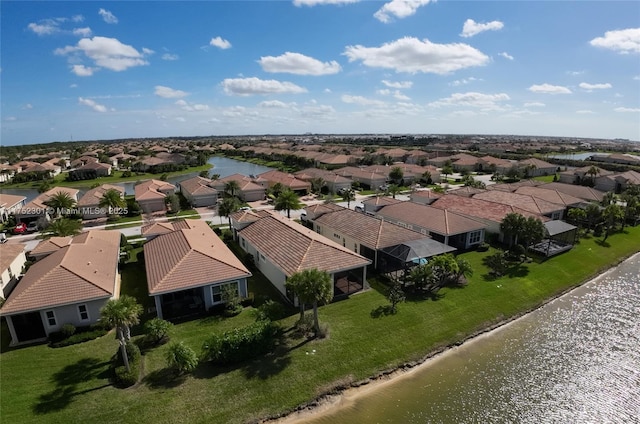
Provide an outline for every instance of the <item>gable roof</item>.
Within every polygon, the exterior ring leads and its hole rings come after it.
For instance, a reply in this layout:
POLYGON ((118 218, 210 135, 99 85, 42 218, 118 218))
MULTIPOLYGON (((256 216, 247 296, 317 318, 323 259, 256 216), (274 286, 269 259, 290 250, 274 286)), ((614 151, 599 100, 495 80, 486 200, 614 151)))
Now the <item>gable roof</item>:
POLYGON ((382 248, 396 245, 404 242, 426 238, 428 237, 415 231, 404 228, 377 218, 348 209, 338 211, 325 214, 314 220, 320 225, 342 233, 368 247, 375 250, 382 248))
POLYGON ((195 177, 182 181, 179 183, 181 190, 185 191, 193 195, 207 195, 216 194, 219 192, 211 186, 214 182, 210 179, 197 176, 195 177))
POLYGON ((451 235, 460 234, 485 228, 485 224, 475 219, 467 217, 455 212, 419 204, 412 202, 403 202, 401 203, 385 206, 376 214, 378 215, 408 224, 413 224, 443 235, 451 235))
POLYGON ((136 201, 144 200, 157 199, 164 199, 167 195, 162 191, 176 190, 174 185, 164 181, 152 179, 153 180, 148 180, 134 186, 135 197, 136 201))
POLYGON ((237 233, 257 249, 260 253, 266 257, 287 276, 306 269, 316 268, 330 273, 365 266, 371 263, 371 261, 303 226, 278 215, 270 214, 241 230, 237 233))
POLYGON ((19 255, 24 252, 25 246, 24 244, 10 244, 6 243, 4 244, 0 244, 0 273, 4 272, 19 255))
POLYGON ((557 204, 568 206, 573 205, 577 205, 584 202, 584 200, 574 196, 561 192, 557 190, 545 189, 538 187, 523 187, 518 188, 515 192, 517 194, 525 194, 557 204))
POLYGON ((119 255, 120 231, 91 230, 73 238, 71 243, 32 265, 16 287, 0 310, 0 314, 9 315, 104 298, 112 297, 115 293, 119 255))
POLYGON ((523 209, 513 206, 495 202, 479 199, 475 197, 468 197, 452 195, 447 194, 436 200, 431 206, 438 208, 457 212, 464 215, 472 217, 500 223, 508 213, 518 213, 526 217, 533 217, 538 218, 545 222, 548 218, 540 216, 523 209))
POLYGON ((264 187, 254 182, 250 177, 240 174, 233 174, 226 177, 214 181, 214 183, 217 187, 221 187, 222 190, 228 181, 236 181, 240 187, 240 190, 244 192, 253 191, 263 191, 266 189, 264 187))
POLYGON ((23 202, 26 198, 25 196, 13 195, 8 194, 0 193, 0 207, 10 208, 23 202))
POLYGON ((144 246, 145 264, 149 294, 154 295, 182 290, 225 281, 252 276, 249 271, 204 221, 194 220, 190 228, 185 228, 161 235, 148 242, 144 246))
POLYGON ((521 165, 531 165, 535 167, 536 169, 553 168, 558 168, 558 165, 555 165, 537 158, 527 158, 529 159, 520 160, 518 163, 521 165))
POLYGON ((74 237, 68 236, 64 237, 52 237, 46 240, 41 241, 35 248, 30 251, 30 255, 35 256, 48 255, 55 252, 60 249, 70 244, 73 238, 74 237))
POLYGON ((552 213, 564 209, 564 205, 560 204, 552 203, 548 201, 528 195, 509 192, 498 190, 490 190, 482 193, 474 194, 473 198, 491 201, 520 208, 535 214, 544 215, 552 213))
POLYGON ((141 235, 146 237, 156 235, 164 234, 176 231, 183 229, 187 229, 194 228, 199 225, 197 220, 193 220, 181 219, 177 220, 158 222, 154 222, 150 224, 145 225, 141 227, 141 235))
POLYGON ((595 201, 599 202, 604 198, 605 193, 587 186, 576 185, 557 182, 550 182, 552 183, 543 184, 538 187, 542 189, 555 190, 579 198, 589 201, 595 201))
POLYGON ((402 203, 402 201, 388 196, 373 196, 361 202, 366 205, 379 206, 394 205, 392 204, 402 203))
POLYGON ((258 177, 263 178, 274 184, 279 183, 288 188, 295 190, 310 189, 311 186, 309 182, 304 181, 297 178, 293 175, 284 173, 280 171, 276 170, 272 170, 259 174, 258 177))
POLYGON ((26 204, 22 210, 17 213, 19 214, 23 212, 23 211, 28 212, 29 210, 40 209, 46 209, 47 207, 45 204, 50 198, 59 193, 66 193, 74 199, 77 199, 77 195, 79 190, 71 188, 59 186, 51 189, 46 192, 39 195, 30 202, 26 204))
POLYGON ((99 205, 102 198, 105 193, 110 190, 115 190, 120 193, 121 197, 125 196, 124 195, 125 191, 124 187, 107 184, 102 185, 94 188, 86 192, 78 202, 78 206, 86 206, 99 205))

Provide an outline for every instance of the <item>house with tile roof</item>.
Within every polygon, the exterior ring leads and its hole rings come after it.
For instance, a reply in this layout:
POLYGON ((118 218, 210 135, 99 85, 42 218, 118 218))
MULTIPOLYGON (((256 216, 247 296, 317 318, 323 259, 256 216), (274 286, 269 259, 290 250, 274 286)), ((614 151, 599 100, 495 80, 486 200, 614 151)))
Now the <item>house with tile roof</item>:
POLYGON ((51 237, 45 240, 40 241, 37 246, 27 253, 30 260, 37 261, 61 249, 72 243, 73 237, 69 236, 63 237, 51 237))
POLYGON ((285 288, 286 279, 296 272, 314 268, 327 272, 332 276, 334 297, 346 296, 367 287, 366 278, 366 267, 372 262, 349 248, 326 238, 310 229, 276 214, 268 214, 237 231, 239 243, 242 249, 253 256, 256 267, 262 272, 284 297, 295 303, 294 295, 285 288))
POLYGON ((524 186, 517 189, 514 193, 528 195, 553 203, 565 206, 565 208, 574 207, 578 207, 586 203, 583 199, 567 194, 557 190, 545 189, 541 187, 530 187, 524 186))
POLYGON ((293 174, 299 179, 311 183, 312 180, 319 178, 323 180, 324 185, 329 192, 336 193, 343 189, 350 189, 352 182, 351 178, 344 177, 333 172, 327 170, 315 168, 308 168, 293 174))
POLYGON ((573 196, 585 200, 589 202, 593 201, 597 202, 601 202, 605 194, 606 193, 590 187, 572 184, 568 184, 559 182, 551 182, 537 186, 542 189, 553 190, 573 196))
POLYGON ((120 245, 120 231, 91 230, 74 237, 71 243, 57 250, 31 266, 11 293, 0 311, 0 315, 6 318, 13 344, 43 340, 51 333, 60 330, 63 325, 69 323, 79 327, 96 323, 100 317, 100 310, 109 299, 118 297, 120 288, 120 279, 118 268, 120 245))
POLYGON ((419 191, 414 191, 409 194, 410 201, 421 204, 425 205, 429 205, 442 196, 443 194, 435 192, 431 190, 417 190, 419 191))
POLYGON ((109 212, 108 208, 99 206, 105 193, 110 190, 114 190, 119 193, 120 197, 124 201, 125 190, 123 187, 109 184, 103 184, 88 191, 83 195, 77 203, 77 206, 81 214, 83 219, 88 220, 106 217, 109 212))
POLYGON ((294 192, 305 196, 311 189, 311 185, 309 182, 298 179, 294 175, 285 173, 277 170, 272 170, 259 174, 257 177, 264 179, 268 182, 268 186, 271 187, 278 183, 294 192))
POLYGON ((627 189, 631 185, 640 185, 640 173, 632 170, 625 172, 596 177, 594 188, 601 191, 611 191, 619 193, 627 189))
POLYGON ((382 219, 344 208, 340 210, 323 214, 311 221, 314 231, 337 243, 354 251, 371 260, 374 267, 382 272, 389 272, 404 269, 413 262, 456 250, 452 247, 432 239, 429 236, 382 219), (406 256, 410 251, 413 256, 406 256))
POLYGON ((47 220, 51 218, 48 212, 48 207, 45 203, 49 201, 54 196, 60 193, 67 193, 76 203, 78 200, 78 196, 79 190, 61 186, 59 187, 55 187, 39 195, 20 209, 16 210, 14 214, 17 222, 24 222, 26 223, 40 219, 47 220))
POLYGON ((388 196, 372 196, 362 201, 364 210, 364 212, 371 215, 375 215, 380 209, 388 205, 396 204, 402 202, 401 200, 388 196))
POLYGON ((388 222, 428 235, 435 240, 461 250, 472 249, 484 241, 485 224, 477 219, 471 218, 455 212, 410 202, 402 202, 385 206, 376 212, 376 217, 381 218, 388 222))
POLYGON ((473 195, 473 199, 479 199, 511 206, 523 209, 537 216, 545 216, 553 220, 560 220, 563 218, 566 208, 564 204, 553 203, 543 199, 535 197, 531 195, 508 192, 497 190, 490 190, 473 195))
POLYGON ((95 173, 97 177, 103 177, 111 175, 112 166, 113 165, 99 162, 89 162, 84 165, 70 172, 70 174, 73 173, 96 172, 95 173))
POLYGON ((144 245, 144 255, 149 295, 154 298, 157 317, 165 319, 173 319, 203 313, 212 307, 223 303, 222 294, 226 287, 235 290, 242 299, 248 296, 247 279, 251 273, 204 221, 192 220, 184 227, 158 235, 144 245))
POLYGON ((0 296, 2 299, 6 299, 15 286, 26 262, 25 248, 25 244, 11 244, 5 243, 0 245, 0 296))
POLYGON ((586 166, 584 167, 578 168, 571 170, 563 171, 559 173, 559 182, 570 184, 582 184, 593 183, 597 178, 607 176, 615 173, 598 167, 586 166), (592 168, 598 172, 594 175, 589 174, 592 168))
POLYGON ((350 179, 372 190, 377 190, 387 182, 388 174, 382 174, 375 172, 365 170, 361 168, 349 166, 335 170, 334 172, 339 175, 350 179))
POLYGON ((143 181, 142 183, 135 185, 134 190, 136 203, 137 201, 144 213, 149 213, 167 210, 166 209, 165 198, 175 193, 176 187, 172 184, 164 181, 152 179, 152 180, 143 181))
POLYGON ((15 214, 15 212, 21 209, 25 206, 26 196, 12 195, 8 194, 0 193, 0 222, 6 222, 11 214, 15 214))
POLYGON ((189 203, 194 207, 209 207, 216 206, 218 201, 218 191, 213 186, 213 180, 198 176, 182 181, 178 183, 181 192, 189 203))
POLYGON ((236 181, 240 188, 238 195, 244 202, 250 202, 262 200, 266 197, 266 188, 267 184, 266 181, 264 186, 247 176, 240 174, 233 174, 226 177, 213 181, 213 187, 220 192, 224 192, 226 184, 231 181, 236 181))
POLYGON ((533 177, 538 176, 553 175, 559 170, 559 166, 547 162, 537 158, 529 158, 522 160, 518 161, 518 166, 521 168, 526 170, 528 176, 533 177))

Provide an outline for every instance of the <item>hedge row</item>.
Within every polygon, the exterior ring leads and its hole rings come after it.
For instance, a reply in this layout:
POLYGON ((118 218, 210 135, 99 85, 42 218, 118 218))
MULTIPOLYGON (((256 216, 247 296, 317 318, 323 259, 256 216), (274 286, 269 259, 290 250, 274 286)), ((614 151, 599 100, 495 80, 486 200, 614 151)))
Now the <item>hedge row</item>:
POLYGON ((278 325, 270 321, 258 321, 246 327, 227 331, 222 334, 215 334, 209 337, 204 343, 202 360, 223 364, 235 363, 250 359, 268 352, 274 348, 279 331, 278 325))

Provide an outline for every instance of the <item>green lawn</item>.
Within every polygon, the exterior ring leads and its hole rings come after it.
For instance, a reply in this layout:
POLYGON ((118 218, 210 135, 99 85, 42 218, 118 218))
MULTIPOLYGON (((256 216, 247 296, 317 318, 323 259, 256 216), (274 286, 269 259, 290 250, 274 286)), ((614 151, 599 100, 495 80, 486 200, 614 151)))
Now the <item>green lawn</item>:
MULTIPOLYGON (((234 367, 224 368, 201 364, 193 375, 177 382, 167 378, 163 370, 165 345, 150 351, 143 357, 145 378, 138 386, 124 390, 110 386, 107 372, 109 359, 118 347, 112 334, 84 344, 55 349, 42 345, 7 351, 0 355, 0 363, 2 374, 0 415, 5 422, 36 423, 108 422, 131 423, 147 422, 164 423, 238 423, 289 410, 340 383, 359 380, 406 362, 419 359, 435 349, 458 341, 488 325, 535 307, 550 297, 586 280, 639 249, 640 231, 640 226, 626 229, 626 233, 611 235, 604 245, 594 238, 584 239, 571 251, 541 263, 533 262, 512 270, 513 276, 492 280, 481 260, 493 252, 471 252, 461 255, 472 263, 475 271, 467 286, 461 289, 443 289, 438 300, 414 298, 400 305, 398 315, 372 317, 371 312, 386 304, 381 284, 371 278, 372 290, 320 308, 320 320, 330 326, 329 339, 301 344, 302 340, 290 340, 274 354, 234 367)), ((211 317, 175 325, 172 340, 181 340, 199 352, 204 338, 209 334, 249 323, 254 319, 248 307, 238 316, 230 318, 211 317)), ((148 303, 143 269, 134 250, 129 263, 123 267, 123 292, 148 303)), ((258 276, 250 283, 250 290, 266 292, 264 277, 258 276)), ((282 321, 284 329, 290 328, 296 318, 295 313, 282 321)))
POLYGON ((554 179, 555 175, 548 175, 544 176, 538 176, 531 178, 534 180, 545 182, 554 182, 554 179))

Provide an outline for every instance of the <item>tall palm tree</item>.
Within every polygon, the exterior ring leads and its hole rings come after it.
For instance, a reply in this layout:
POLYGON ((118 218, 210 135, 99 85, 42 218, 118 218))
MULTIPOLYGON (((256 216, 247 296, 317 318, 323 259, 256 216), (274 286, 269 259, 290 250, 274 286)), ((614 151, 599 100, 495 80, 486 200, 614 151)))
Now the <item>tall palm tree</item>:
POLYGON ((218 206, 218 212, 219 216, 223 217, 227 217, 229 222, 229 228, 231 228, 231 224, 230 215, 237 211, 239 207, 239 203, 235 197, 228 197, 224 199, 218 206))
POLYGON ((287 216, 290 220, 290 211, 302 209, 304 205, 300 202, 299 197, 296 193, 288 189, 281 192, 279 196, 275 200, 274 209, 278 211, 287 210, 287 216))
POLYGON ((617 197, 615 193, 612 191, 608 192, 607 191, 603 197, 601 204, 605 207, 615 203, 617 197))
POLYGON ((402 191, 401 190, 399 186, 395 184, 392 184, 388 186, 387 192, 392 195, 393 199, 395 199, 397 194, 398 194, 402 191))
MULTIPOLYGON (((318 316, 318 303, 326 303, 330 301, 332 297, 332 283, 331 275, 325 271, 321 271, 316 268, 311 268, 295 273, 287 279, 287 284, 294 292, 298 297, 300 303, 312 303, 313 307, 314 321, 314 326, 316 334, 320 331, 318 316)), ((303 313, 303 308, 300 312, 303 313)))
POLYGON ((229 180, 225 185, 224 190, 229 196, 233 197, 237 197, 238 194, 240 190, 240 186, 237 180, 229 180))
POLYGON ((116 334, 119 341, 124 364, 127 370, 130 371, 130 367, 126 350, 126 344, 130 337, 130 327, 139 323, 139 317, 143 311, 142 306, 138 304, 134 298, 123 294, 119 299, 113 299, 108 301, 100 311, 101 315, 101 321, 112 328, 116 328, 116 334))
POLYGON ((522 233, 523 227, 524 229, 526 219, 521 214, 515 213, 510 213, 505 216, 500 225, 500 229, 505 235, 509 237, 509 247, 518 242, 518 235, 522 233))
POLYGON ((80 221, 72 219, 64 218, 58 218, 60 219, 53 220, 41 234, 38 238, 47 239, 53 237, 57 237, 74 236, 80 234, 82 229, 82 225, 80 221))
POLYGON ((58 191, 53 195, 46 201, 43 203, 47 206, 54 209, 54 216, 58 216, 62 214, 66 214, 63 211, 74 208, 76 206, 76 202, 71 195, 66 192, 62 191, 58 191))
POLYGON ((108 215, 112 215, 114 209, 119 208, 126 209, 126 201, 122 197, 121 193, 114 189, 110 189, 104 192, 99 202, 99 208, 107 208, 108 215))
POLYGON ((586 174, 590 176, 591 184, 591 185, 595 185, 595 179, 598 174, 600 174, 600 170, 599 168, 595 166, 591 166, 586 172, 586 174))
POLYGON ((615 228, 617 223, 623 221, 625 217, 624 211, 619 205, 615 204, 611 204, 603 210, 602 215, 604 222, 604 229, 605 231, 603 241, 606 241, 609 235, 615 228))
POLYGON ((350 189, 345 189, 342 193, 342 197, 343 201, 346 201, 348 205, 347 206, 348 210, 350 207, 350 202, 355 200, 356 199, 355 192, 354 190, 349 188, 350 189))

